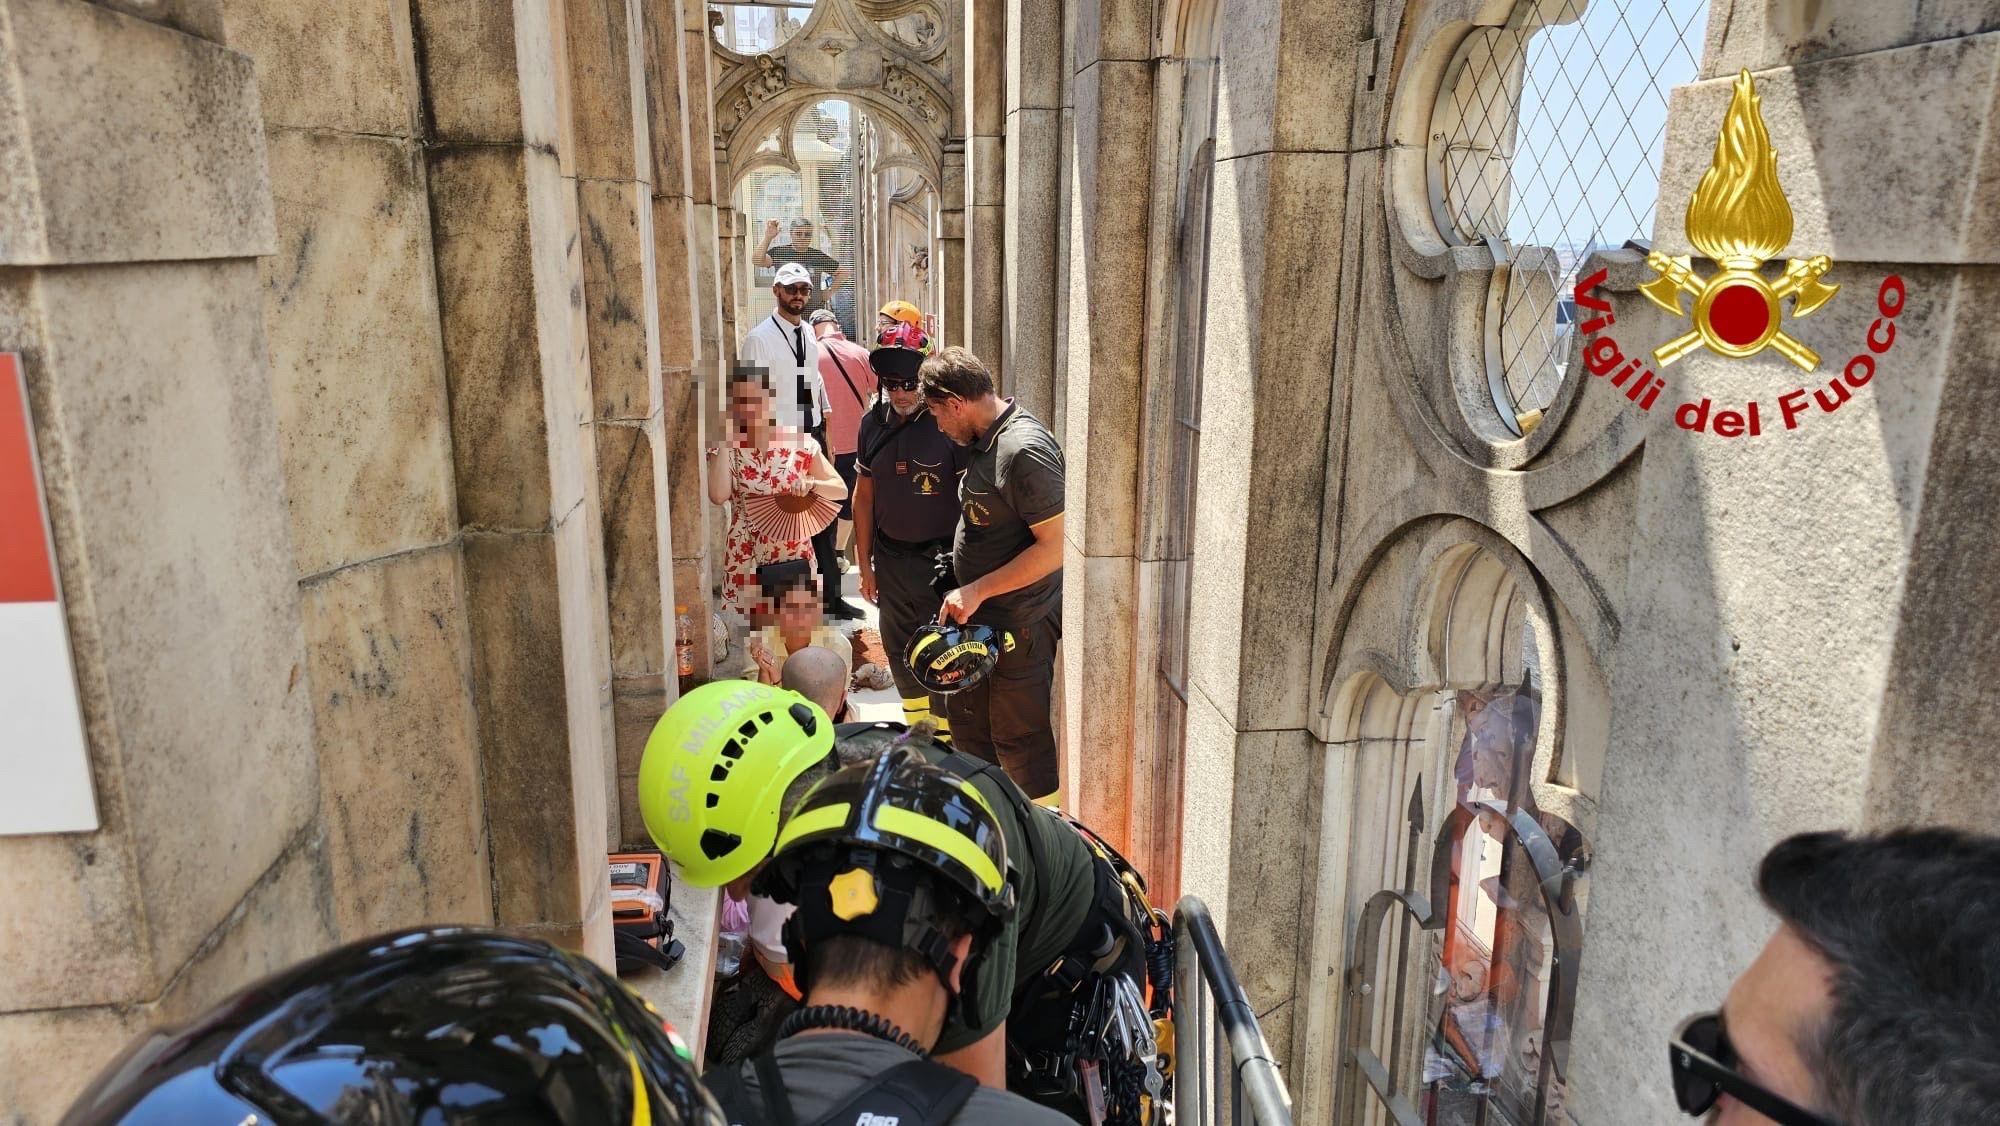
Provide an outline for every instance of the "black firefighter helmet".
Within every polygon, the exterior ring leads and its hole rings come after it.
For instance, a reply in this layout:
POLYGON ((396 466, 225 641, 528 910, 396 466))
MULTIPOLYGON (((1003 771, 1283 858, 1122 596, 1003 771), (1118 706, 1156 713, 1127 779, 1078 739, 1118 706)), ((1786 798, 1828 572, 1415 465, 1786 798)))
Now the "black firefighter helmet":
POLYGON ((701 1085, 685 1048, 657 1012, 590 960, 537 941, 482 930, 449 928, 396 932, 361 941, 305 961, 245 989, 189 1024, 145 1036, 99 1075, 64 1118, 65 1124, 415 1122, 722 1126, 722 1114, 701 1085))
POLYGON ((905 653, 905 661, 913 676, 929 692, 945 696, 976 685, 992 671, 1002 653, 1014 649, 1015 642, 1012 635, 985 625, 928 623, 915 630, 905 653))
POLYGON ((989 939, 1013 911, 1016 903, 1004 833, 986 798, 961 777, 931 764, 899 737, 879 757, 842 768, 813 786, 790 812, 756 891, 799 908, 784 929, 800 988, 810 988, 804 952, 831 934, 849 933, 922 955, 950 991, 949 919, 958 919, 979 940, 989 939))

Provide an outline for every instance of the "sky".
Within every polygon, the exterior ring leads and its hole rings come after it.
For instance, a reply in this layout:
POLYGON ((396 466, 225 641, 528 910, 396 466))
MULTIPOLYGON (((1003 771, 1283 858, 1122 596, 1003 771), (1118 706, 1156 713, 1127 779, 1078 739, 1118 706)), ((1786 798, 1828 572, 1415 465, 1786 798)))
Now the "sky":
POLYGON ((1651 239, 1668 91, 1695 78, 1707 17, 1707 0, 1592 0, 1576 22, 1543 29, 1530 41, 1512 174, 1513 199, 1508 222, 1508 240, 1515 245, 1581 246, 1591 240, 1614 246, 1632 238, 1651 239))

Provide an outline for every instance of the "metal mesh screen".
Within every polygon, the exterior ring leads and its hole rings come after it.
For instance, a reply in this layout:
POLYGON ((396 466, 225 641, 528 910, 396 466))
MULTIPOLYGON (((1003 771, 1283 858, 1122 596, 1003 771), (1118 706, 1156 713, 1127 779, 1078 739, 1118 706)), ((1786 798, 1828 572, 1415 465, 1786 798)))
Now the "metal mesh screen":
POLYGON ((739 306, 756 316, 769 311, 776 266, 795 258, 808 266, 818 289, 809 308, 832 309, 850 339, 856 339, 855 277, 861 222, 858 206, 854 107, 845 100, 831 99, 805 107, 789 125, 792 156, 798 170, 773 166, 754 168, 739 184, 737 204, 747 222, 748 247, 739 306), (770 248, 771 267, 756 263, 757 252, 773 222, 778 225, 770 248))
POLYGON ((1570 295, 1578 267, 1592 250, 1652 236, 1668 90, 1695 77, 1707 13, 1707 0, 1521 0, 1505 27, 1480 29, 1468 37, 1448 71, 1431 128, 1434 207, 1441 232, 1459 243, 1487 242, 1506 265, 1498 324, 1489 325, 1489 352, 1499 358, 1489 377, 1496 409, 1511 428, 1551 403, 1565 373, 1573 311, 1570 295))
POLYGON ((718 42, 724 47, 739 54, 751 56, 773 50, 788 40, 801 29, 812 11, 813 0, 732 0, 708 5, 718 42))

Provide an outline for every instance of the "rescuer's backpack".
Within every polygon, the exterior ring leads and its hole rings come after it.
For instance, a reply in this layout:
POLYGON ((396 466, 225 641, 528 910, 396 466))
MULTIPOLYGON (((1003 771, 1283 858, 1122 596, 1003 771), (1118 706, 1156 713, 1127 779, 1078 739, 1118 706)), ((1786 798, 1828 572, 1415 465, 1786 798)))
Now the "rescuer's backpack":
POLYGON ((800 1123, 794 1112, 774 1055, 767 1051, 751 1061, 758 1077, 758 1095, 752 1095, 736 1067, 711 1072, 702 1079, 722 1107, 731 1126, 855 1126, 860 1123, 902 1126, 946 1126, 976 1091, 977 1081, 963 1072, 928 1059, 913 1059, 883 1073, 829 1113, 809 1123, 800 1123))

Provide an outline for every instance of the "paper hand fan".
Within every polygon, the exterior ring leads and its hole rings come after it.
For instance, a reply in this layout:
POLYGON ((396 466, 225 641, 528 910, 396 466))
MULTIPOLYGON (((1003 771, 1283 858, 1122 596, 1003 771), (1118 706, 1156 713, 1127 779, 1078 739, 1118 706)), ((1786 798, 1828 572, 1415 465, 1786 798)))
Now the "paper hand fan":
POLYGON ((832 524, 841 508, 839 502, 824 498, 815 491, 802 496, 792 495, 759 495, 746 498, 742 503, 745 516, 760 535, 768 540, 779 542, 805 540, 832 524))

